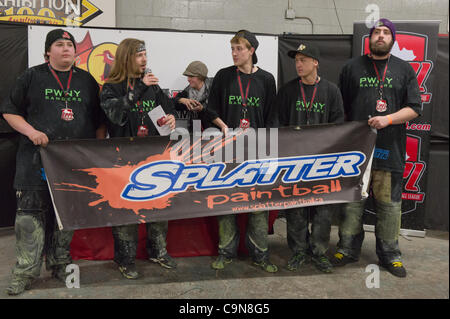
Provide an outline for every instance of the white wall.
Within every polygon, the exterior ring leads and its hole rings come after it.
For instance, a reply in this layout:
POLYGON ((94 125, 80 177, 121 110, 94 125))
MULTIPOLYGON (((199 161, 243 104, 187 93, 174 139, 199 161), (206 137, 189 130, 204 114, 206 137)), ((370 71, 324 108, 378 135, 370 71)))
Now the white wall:
POLYGON ((285 32, 292 33, 311 34, 312 28, 315 34, 352 34, 353 21, 364 21, 368 15, 365 11, 368 4, 378 4, 381 16, 393 20, 441 20, 440 33, 447 33, 449 5, 447 0, 281 0, 138 0, 116 0, 117 27, 144 28, 165 28, 185 30, 206 30, 235 31, 245 28, 257 33, 281 34, 285 32), (313 27, 308 19, 286 19, 285 14, 289 2, 297 17, 306 17, 312 21, 313 27))

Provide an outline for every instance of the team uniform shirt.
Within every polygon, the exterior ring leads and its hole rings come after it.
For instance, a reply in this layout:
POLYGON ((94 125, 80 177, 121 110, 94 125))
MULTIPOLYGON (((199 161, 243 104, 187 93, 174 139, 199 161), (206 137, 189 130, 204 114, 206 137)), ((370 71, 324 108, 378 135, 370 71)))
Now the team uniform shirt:
MULTIPOLYGON (((415 73, 410 64, 392 55, 387 60, 373 60, 366 55, 352 59, 346 63, 341 72, 339 84, 343 99, 345 112, 348 120, 354 121, 361 120, 367 120, 371 117, 378 116, 383 116, 394 113, 405 107, 411 107, 417 114, 421 115, 421 101, 419 88, 415 73), (383 95, 382 99, 387 102, 387 110, 377 109, 377 100, 380 100, 379 86, 382 81, 386 63, 388 64, 384 82, 383 95), (374 61, 378 71, 378 77, 372 60, 374 61)), ((372 168, 400 173, 404 170, 406 147, 406 124, 397 125, 390 125, 378 131, 372 168)))
POLYGON ((317 88, 312 105, 311 102, 316 85, 309 85, 302 83, 305 95, 304 98, 301 92, 300 77, 297 77, 286 84, 280 89, 277 95, 276 103, 279 116, 279 126, 291 126, 315 124, 328 123, 340 123, 344 121, 344 112, 341 94, 337 86, 325 79, 321 78, 317 84, 317 88))
MULTIPOLYGON (((32 126, 37 130, 46 134, 50 141, 59 140, 95 138, 97 129, 104 120, 104 115, 99 106, 99 86, 93 77, 87 72, 76 67, 72 67, 72 76, 66 98, 64 92, 67 88, 67 84, 70 76, 70 71, 64 72, 55 71, 64 89, 61 88, 51 71, 48 64, 44 63, 26 70, 17 80, 9 95, 0 108, 0 113, 20 115, 32 126), (66 102, 68 107, 71 111, 68 116, 66 111, 66 102)), ((40 160, 39 147, 34 145, 28 137, 21 135, 17 153, 14 188, 24 190, 44 190, 48 189, 44 171, 40 160)))
POLYGON ((246 74, 239 71, 236 66, 220 69, 214 78, 211 89, 207 111, 210 120, 220 117, 230 128, 236 128, 240 126, 240 122, 243 117, 243 107, 242 102, 245 97, 249 83, 250 83, 247 98, 247 113, 245 117, 250 123, 250 127, 257 128, 276 126, 276 114, 274 110, 276 91, 275 81, 273 75, 266 71, 260 68, 255 72, 250 74, 246 74), (242 95, 238 79, 238 73, 242 84, 242 95))
POLYGON ((154 136, 159 134, 148 114, 152 110, 160 105, 167 115, 176 113, 170 100, 158 86, 147 86, 141 80, 137 79, 134 85, 127 84, 127 80, 115 84, 109 83, 104 84, 100 96, 101 106, 109 120, 108 126, 108 130, 110 137, 125 137, 138 136, 138 128, 143 125, 148 129, 147 136, 154 136))

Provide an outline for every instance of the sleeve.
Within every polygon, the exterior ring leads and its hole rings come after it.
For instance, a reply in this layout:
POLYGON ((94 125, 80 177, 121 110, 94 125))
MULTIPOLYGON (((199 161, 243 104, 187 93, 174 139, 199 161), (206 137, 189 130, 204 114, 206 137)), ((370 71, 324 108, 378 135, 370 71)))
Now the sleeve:
POLYGON ((159 103, 163 109, 166 114, 169 114, 176 115, 176 113, 172 99, 169 98, 163 91, 163 90, 158 87, 157 86, 156 97, 157 101, 159 101, 159 103))
POLYGON ((91 75, 90 76, 89 74, 92 87, 93 87, 92 92, 91 102, 90 103, 94 109, 94 114, 95 120, 94 118, 96 128, 100 127, 102 124, 106 124, 107 121, 106 116, 104 112, 100 106, 99 87, 98 83, 95 80, 91 75))
POLYGON ((409 107, 415 111, 419 115, 423 114, 422 113, 421 98, 420 91, 416 75, 413 69, 408 62, 407 67, 406 93, 404 98, 405 102, 402 107, 409 107))
POLYGON ((6 97, 4 101, 0 106, 0 115, 5 114, 10 114, 19 115, 26 118, 27 114, 26 106, 28 97, 28 92, 32 77, 32 71, 29 69, 22 74, 18 77, 14 85, 10 91, 10 94, 6 97))
POLYGON ((275 107, 277 115, 278 121, 278 126, 280 127, 284 127, 288 125, 289 123, 289 116, 287 113, 287 108, 284 106, 288 105, 288 102, 286 98, 287 97, 286 92, 286 86, 282 86, 284 87, 280 88, 276 97, 275 103, 275 107))
POLYGON ((334 85, 330 85, 330 108, 329 123, 343 123, 344 121, 344 112, 343 101, 340 90, 334 85))
POLYGON ((349 66, 350 65, 346 64, 341 71, 340 75, 339 76, 339 87, 343 104, 344 112, 346 119, 351 118, 350 112, 351 108, 351 100, 350 95, 351 91, 350 87, 349 70, 349 66))
POLYGON ((267 106, 264 110, 264 117, 265 127, 278 127, 278 117, 276 107, 276 86, 274 77, 270 73, 270 75, 266 81, 266 97, 265 101, 267 106))
POLYGON ((208 104, 205 117, 208 121, 212 122, 214 119, 218 118, 221 113, 222 101, 222 89, 221 85, 223 76, 221 71, 219 71, 214 78, 212 83, 208 100, 208 104))
POLYGON ((186 110, 186 106, 178 101, 182 98, 188 98, 187 86, 182 92, 178 93, 175 97, 171 99, 173 103, 176 110, 178 111, 182 111, 186 110))
POLYGON ((100 103, 101 107, 105 113, 106 117, 115 125, 124 126, 128 119, 128 112, 131 107, 139 100, 142 95, 149 87, 145 85, 142 81, 137 81, 137 82, 133 90, 124 93, 122 89, 122 85, 118 84, 112 84, 106 83, 103 87, 102 91, 100 95, 100 103))

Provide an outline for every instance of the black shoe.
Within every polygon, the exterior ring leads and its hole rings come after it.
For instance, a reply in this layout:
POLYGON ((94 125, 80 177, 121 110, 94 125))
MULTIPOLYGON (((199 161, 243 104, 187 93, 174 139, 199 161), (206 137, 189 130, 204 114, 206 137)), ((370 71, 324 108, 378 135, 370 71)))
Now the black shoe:
POLYGON ((139 276, 139 274, 136 268, 135 264, 131 264, 127 265, 119 265, 119 270, 123 276, 127 279, 137 279, 139 276))
POLYGON ((66 283, 66 278, 68 274, 66 271, 66 266, 68 265, 57 265, 52 267, 52 277, 63 283, 66 283))
POLYGON ((157 258, 149 258, 150 261, 160 264, 163 267, 169 269, 176 268, 177 266, 176 262, 174 260, 169 254, 165 254, 164 256, 157 258))
POLYGON ((6 290, 6 293, 13 296, 21 294, 26 290, 29 290, 33 281, 32 279, 24 278, 13 278, 10 285, 6 290))
POLYGON ((379 263, 382 267, 386 269, 393 275, 397 277, 403 278, 407 276, 407 273, 405 268, 402 263, 403 262, 397 261, 396 262, 386 263, 379 263))
POLYGON ((295 271, 303 265, 307 260, 307 255, 303 252, 298 252, 294 254, 288 262, 287 265, 287 269, 291 271, 295 271))
POLYGON ((326 256, 324 255, 320 255, 322 256, 312 256, 312 258, 311 259, 317 269, 325 273, 332 273, 333 271, 333 266, 326 256))
POLYGON ((331 259, 331 264, 336 267, 339 267, 347 265, 347 264, 357 262, 357 260, 342 254, 343 253, 336 253, 331 259))

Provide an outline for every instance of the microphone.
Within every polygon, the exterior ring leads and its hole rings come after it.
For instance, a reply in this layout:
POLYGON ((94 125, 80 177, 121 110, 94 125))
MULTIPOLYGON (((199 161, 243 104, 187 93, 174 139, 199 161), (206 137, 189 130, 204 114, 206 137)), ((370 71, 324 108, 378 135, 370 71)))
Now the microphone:
MULTIPOLYGON (((158 84, 153 85, 149 86, 153 88, 155 93, 157 93, 160 89, 161 91, 161 89, 158 84)), ((145 70, 143 76, 145 76, 147 74, 152 73, 152 72, 151 68, 145 68, 145 70)))

